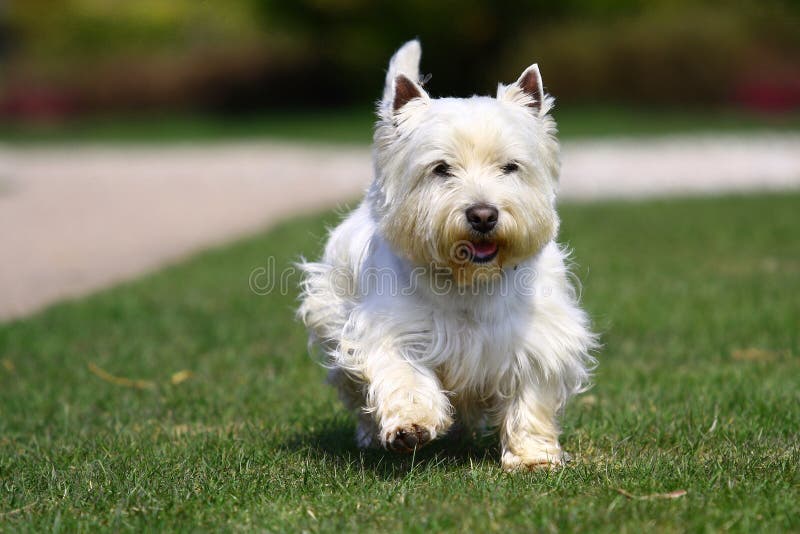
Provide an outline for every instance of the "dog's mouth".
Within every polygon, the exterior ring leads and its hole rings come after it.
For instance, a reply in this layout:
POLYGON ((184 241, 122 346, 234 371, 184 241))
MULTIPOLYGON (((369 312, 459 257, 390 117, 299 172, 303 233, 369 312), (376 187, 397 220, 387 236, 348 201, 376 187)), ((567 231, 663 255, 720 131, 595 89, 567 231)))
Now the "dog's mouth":
POLYGON ((499 249, 497 243, 489 241, 482 241, 480 242, 471 242, 469 246, 470 252, 470 258, 473 263, 487 263, 493 260, 497 256, 499 249))

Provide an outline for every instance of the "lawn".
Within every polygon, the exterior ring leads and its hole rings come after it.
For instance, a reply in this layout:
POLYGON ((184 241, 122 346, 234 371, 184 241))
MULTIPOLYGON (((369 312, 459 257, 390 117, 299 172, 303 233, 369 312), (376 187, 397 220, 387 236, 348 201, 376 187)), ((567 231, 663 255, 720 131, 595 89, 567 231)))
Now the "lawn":
MULTIPOLYGON (((240 116, 179 115, 86 118, 60 123, 22 124, 5 121, 0 123, 0 142, 21 143, 35 143, 88 141, 108 143, 129 142, 201 142, 244 139, 265 139, 362 144, 370 143, 374 114, 371 109, 366 108, 323 111, 288 111, 240 116)), ((618 135, 628 136, 718 132, 800 131, 800 113, 765 114, 729 109, 661 109, 626 107, 557 107, 554 112, 562 138, 573 138, 618 135)))
POLYGON ((314 256, 322 244, 324 226, 337 220, 332 214, 288 222, 269 232, 203 254, 156 274, 0 327, 0 531, 113 530, 405 531, 524 532, 561 530, 623 532, 732 530, 742 532, 800 531, 800 303, 800 194, 563 205, 563 239, 574 248, 584 298, 604 342, 593 390, 572 401, 565 412, 563 444, 575 459, 566 469, 508 475, 500 469, 494 440, 443 440, 411 456, 355 450, 352 440, 353 423, 323 382, 324 370, 307 354, 304 330, 294 319, 295 290, 258 295, 249 289, 249 275, 275 258, 278 271, 302 254, 314 256))

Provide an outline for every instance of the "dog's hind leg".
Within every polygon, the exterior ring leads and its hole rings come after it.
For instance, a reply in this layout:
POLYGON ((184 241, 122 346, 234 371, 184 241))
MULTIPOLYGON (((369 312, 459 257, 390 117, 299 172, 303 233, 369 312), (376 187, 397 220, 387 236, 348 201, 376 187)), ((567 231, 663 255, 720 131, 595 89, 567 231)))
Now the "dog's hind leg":
POLYGON ((380 443, 378 436, 379 429, 370 413, 365 410, 365 398, 366 384, 356 380, 343 370, 339 368, 334 368, 329 371, 327 379, 328 383, 335 387, 343 404, 357 416, 357 425, 355 437, 357 446, 362 449, 378 447, 380 443))

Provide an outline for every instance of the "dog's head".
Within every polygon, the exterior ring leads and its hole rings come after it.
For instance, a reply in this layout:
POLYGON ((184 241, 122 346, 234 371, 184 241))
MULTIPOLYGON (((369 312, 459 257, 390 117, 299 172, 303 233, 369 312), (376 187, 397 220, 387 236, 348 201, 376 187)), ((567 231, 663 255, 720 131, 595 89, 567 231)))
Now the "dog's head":
POLYGON ((556 235, 559 222, 555 207, 559 160, 559 148, 555 136, 555 123, 548 113, 553 99, 544 93, 538 66, 534 64, 526 69, 515 83, 507 86, 499 85, 496 97, 446 98, 432 99, 419 83, 420 43, 412 40, 397 51, 390 63, 374 138, 375 176, 368 198, 382 234, 397 252, 417 264, 453 269, 462 283, 472 283, 477 273, 498 274, 504 266, 515 265, 536 254, 556 235))

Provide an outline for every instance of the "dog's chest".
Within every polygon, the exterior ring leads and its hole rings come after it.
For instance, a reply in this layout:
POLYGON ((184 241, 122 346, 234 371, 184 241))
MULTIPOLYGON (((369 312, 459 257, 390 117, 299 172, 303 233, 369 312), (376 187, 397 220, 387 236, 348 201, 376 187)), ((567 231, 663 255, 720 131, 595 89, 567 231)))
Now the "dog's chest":
POLYGON ((507 307, 501 306, 494 310, 465 310, 454 313, 441 314, 434 322, 438 327, 434 331, 433 347, 439 351, 437 370, 446 390, 456 393, 478 394, 484 397, 495 394, 512 370, 519 353, 523 348, 524 327, 519 317, 514 317, 507 307))

